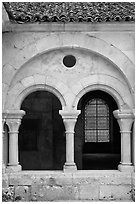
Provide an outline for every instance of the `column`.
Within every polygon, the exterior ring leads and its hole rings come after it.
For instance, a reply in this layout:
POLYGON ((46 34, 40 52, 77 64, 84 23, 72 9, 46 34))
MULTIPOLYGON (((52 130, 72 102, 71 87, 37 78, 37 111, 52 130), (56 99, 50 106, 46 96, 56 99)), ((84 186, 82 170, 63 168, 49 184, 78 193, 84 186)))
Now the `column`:
POLYGON ((18 156, 18 130, 21 123, 21 120, 23 116, 25 113, 25 111, 21 110, 17 110, 19 111, 13 111, 8 113, 7 117, 6 122, 9 128, 9 161, 6 171, 7 172, 20 171, 21 169, 21 165, 19 165, 18 156))
POLYGON ((61 116, 62 116, 66 131, 66 161, 64 165, 64 171, 73 171, 77 170, 76 163, 75 165, 74 158, 74 129, 77 119, 78 115, 80 114, 80 110, 60 110, 59 112, 61 116))
POLYGON ((118 122, 120 127, 121 139, 121 161, 119 165, 118 164, 118 169, 121 171, 131 172, 135 169, 134 168, 131 162, 131 127, 134 120, 134 115, 131 110, 117 110, 113 112, 113 113, 118 122))
POLYGON ((2 158, 2 173, 5 173, 5 170, 6 166, 5 168, 4 157, 4 143, 5 135, 4 126, 6 119, 6 113, 2 113, 2 155, 3 153, 2 158))

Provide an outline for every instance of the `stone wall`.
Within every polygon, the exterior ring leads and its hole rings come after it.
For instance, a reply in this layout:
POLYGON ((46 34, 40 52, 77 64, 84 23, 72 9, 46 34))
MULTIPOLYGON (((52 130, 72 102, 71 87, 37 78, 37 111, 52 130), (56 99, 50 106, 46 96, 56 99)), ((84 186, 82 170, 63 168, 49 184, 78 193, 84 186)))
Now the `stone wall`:
MULTIPOLYGON (((3 75, 2 79, 3 85, 3 110, 19 110, 22 102, 28 94, 37 90, 45 90, 51 92, 57 96, 61 103, 63 109, 64 107, 77 109, 78 102, 83 95, 88 92, 97 89, 103 90, 109 93, 115 99, 119 109, 134 109, 134 32, 126 29, 118 31, 116 24, 114 32, 113 25, 109 26, 109 31, 105 26, 102 31, 94 25, 90 31, 85 30, 85 26, 81 28, 82 32, 73 31, 75 25, 70 25, 66 31, 61 33, 58 25, 58 32, 52 31, 46 32, 38 30, 34 32, 32 26, 30 31, 19 31, 15 29, 15 32, 7 32, 3 33, 3 59, 2 61, 3 65, 2 69, 3 75), (71 69, 66 68, 62 62, 63 57, 68 54, 73 54, 77 60, 76 66, 71 69)), ((114 201, 112 200, 131 201, 134 197, 134 177, 127 173, 116 171, 79 171, 75 173, 51 172, 44 171, 38 172, 29 172, 23 171, 19 173, 3 174, 3 200, 7 198, 12 201, 30 201, 75 200, 100 200, 114 201)), ((81 146, 78 138, 82 138, 80 126, 76 126, 77 135, 76 139, 77 147, 75 147, 75 156, 80 154, 81 150, 81 146)), ((56 123, 59 119, 55 113, 53 133, 59 136, 60 134, 56 123)), ((56 167, 60 168, 59 160, 61 155, 57 154, 58 150, 54 148, 56 167)), ((81 168, 82 162, 79 157, 76 156, 75 160, 79 169, 81 168)), ((59 147, 61 137, 54 141, 59 147)), ((64 151, 64 146, 60 146, 61 151, 64 151)))
MULTIPOLYGON (((15 103, 17 105, 15 101, 10 100, 6 100, 8 93, 8 98, 11 95, 16 97, 21 91, 30 86, 40 83, 50 85, 55 88, 63 95, 64 99, 69 107, 72 103, 76 95, 81 89, 90 84, 91 80, 97 83, 106 83, 106 85, 111 86, 118 85, 113 88, 120 92, 119 87, 121 87, 121 95, 125 89, 124 85, 133 91, 134 87, 134 78, 132 65, 134 62, 133 58, 134 56, 134 33, 130 32, 127 33, 123 31, 123 33, 119 32, 114 33, 110 32, 104 33, 99 32, 83 33, 74 33, 70 32, 66 33, 49 33, 37 32, 3 33, 3 93, 4 91, 3 100, 3 108, 14 108, 10 106, 15 103), (63 65, 62 61, 63 57, 68 54, 71 54, 75 56, 77 62, 74 68, 69 70, 63 65), (100 78, 98 78, 97 74, 101 74, 100 78)), ((132 102, 127 98, 130 93, 128 92, 121 96, 129 106, 133 106, 132 102)))
POLYGON ((22 172, 14 174, 11 174, 3 176, 3 201, 9 198, 9 200, 14 201, 74 201, 127 201, 131 202, 134 198, 134 178, 132 174, 116 171, 99 171, 79 171, 76 173, 65 173, 56 171, 56 172, 50 171, 52 172, 33 172, 35 171, 29 172, 22 172))

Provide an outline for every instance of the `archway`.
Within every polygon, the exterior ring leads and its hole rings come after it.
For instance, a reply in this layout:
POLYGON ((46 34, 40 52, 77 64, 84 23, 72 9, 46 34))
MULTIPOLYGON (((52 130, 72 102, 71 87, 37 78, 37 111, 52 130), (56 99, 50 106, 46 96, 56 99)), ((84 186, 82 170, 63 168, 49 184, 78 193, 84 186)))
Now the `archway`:
POLYGON ((26 114, 23 118, 19 130, 19 160, 23 170, 52 170, 56 169, 61 170, 65 162, 65 130, 63 122, 61 116, 59 115, 59 111, 62 107, 60 102, 58 98, 53 94, 47 91, 35 91, 27 96, 23 101, 21 106, 21 110, 25 110, 26 114))
POLYGON ((81 114, 78 119, 75 128, 75 161, 79 169, 88 169, 86 170, 95 169, 116 169, 120 161, 120 152, 121 148, 120 135, 119 125, 113 115, 113 111, 119 109, 114 99, 107 93, 103 91, 98 90, 94 91, 91 91, 85 94, 80 100, 77 108, 81 110, 81 114))

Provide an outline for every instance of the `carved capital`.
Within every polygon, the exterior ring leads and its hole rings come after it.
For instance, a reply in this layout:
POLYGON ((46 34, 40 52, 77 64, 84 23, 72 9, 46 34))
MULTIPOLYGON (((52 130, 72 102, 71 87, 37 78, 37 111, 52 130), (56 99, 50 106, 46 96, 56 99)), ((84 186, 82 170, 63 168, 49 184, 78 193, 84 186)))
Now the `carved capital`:
POLYGON ((116 110, 113 112, 114 116, 117 120, 119 124, 121 132, 130 132, 132 124, 134 120, 134 115, 132 111, 128 109, 129 110, 116 110))
POLYGON ((75 124, 77 120, 77 118, 81 111, 80 110, 76 110, 70 109, 71 110, 66 109, 68 110, 60 110, 59 113, 62 117, 63 119, 64 124, 66 129, 66 133, 74 133, 74 130, 75 124))
POLYGON ((22 117, 25 115, 25 111, 21 110, 16 110, 18 111, 14 110, 16 111, 11 110, 13 111, 7 111, 6 122, 6 123, 9 127, 10 133, 13 133, 18 132, 19 126, 20 126, 22 117))

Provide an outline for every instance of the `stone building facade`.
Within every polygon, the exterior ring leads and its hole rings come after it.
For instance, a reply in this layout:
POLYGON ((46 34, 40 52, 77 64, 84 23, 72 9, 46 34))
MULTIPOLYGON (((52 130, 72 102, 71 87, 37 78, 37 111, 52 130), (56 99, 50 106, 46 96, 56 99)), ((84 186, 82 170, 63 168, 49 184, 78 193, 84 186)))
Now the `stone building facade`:
MULTIPOLYGON (((135 83, 134 46, 135 42, 134 37, 134 3, 116 4, 112 3, 97 5, 93 3, 70 3, 51 3, 42 5, 53 9, 62 7, 66 12, 66 17, 56 16, 59 22, 55 22, 55 11, 53 22, 45 22, 44 24, 38 15, 37 18, 40 23, 37 23, 34 13, 28 18, 19 13, 17 8, 27 8, 25 3, 9 3, 3 5, 3 61, 2 77, 3 89, 2 105, 3 139, 3 191, 5 198, 9 191, 14 195, 10 200, 35 201, 70 200, 134 200, 134 143, 135 139, 134 126, 134 89, 135 83), (111 6, 119 11, 119 7, 125 11, 121 14, 117 13, 113 23, 111 13, 108 22, 94 22, 97 17, 95 19, 87 14, 87 19, 82 23, 80 19, 85 19, 84 14, 79 14, 77 21, 74 17, 74 7, 79 9, 80 5, 87 9, 96 7, 111 6), (68 22, 70 19, 76 22, 68 22), (69 9, 72 9, 72 14, 69 9)), ((32 10, 38 9, 38 5, 33 4, 32 10)), ((47 16, 42 18, 47 20, 47 16)), ((48 17, 51 21, 49 12, 48 17)), ((102 19, 108 19, 103 16, 102 19)))

